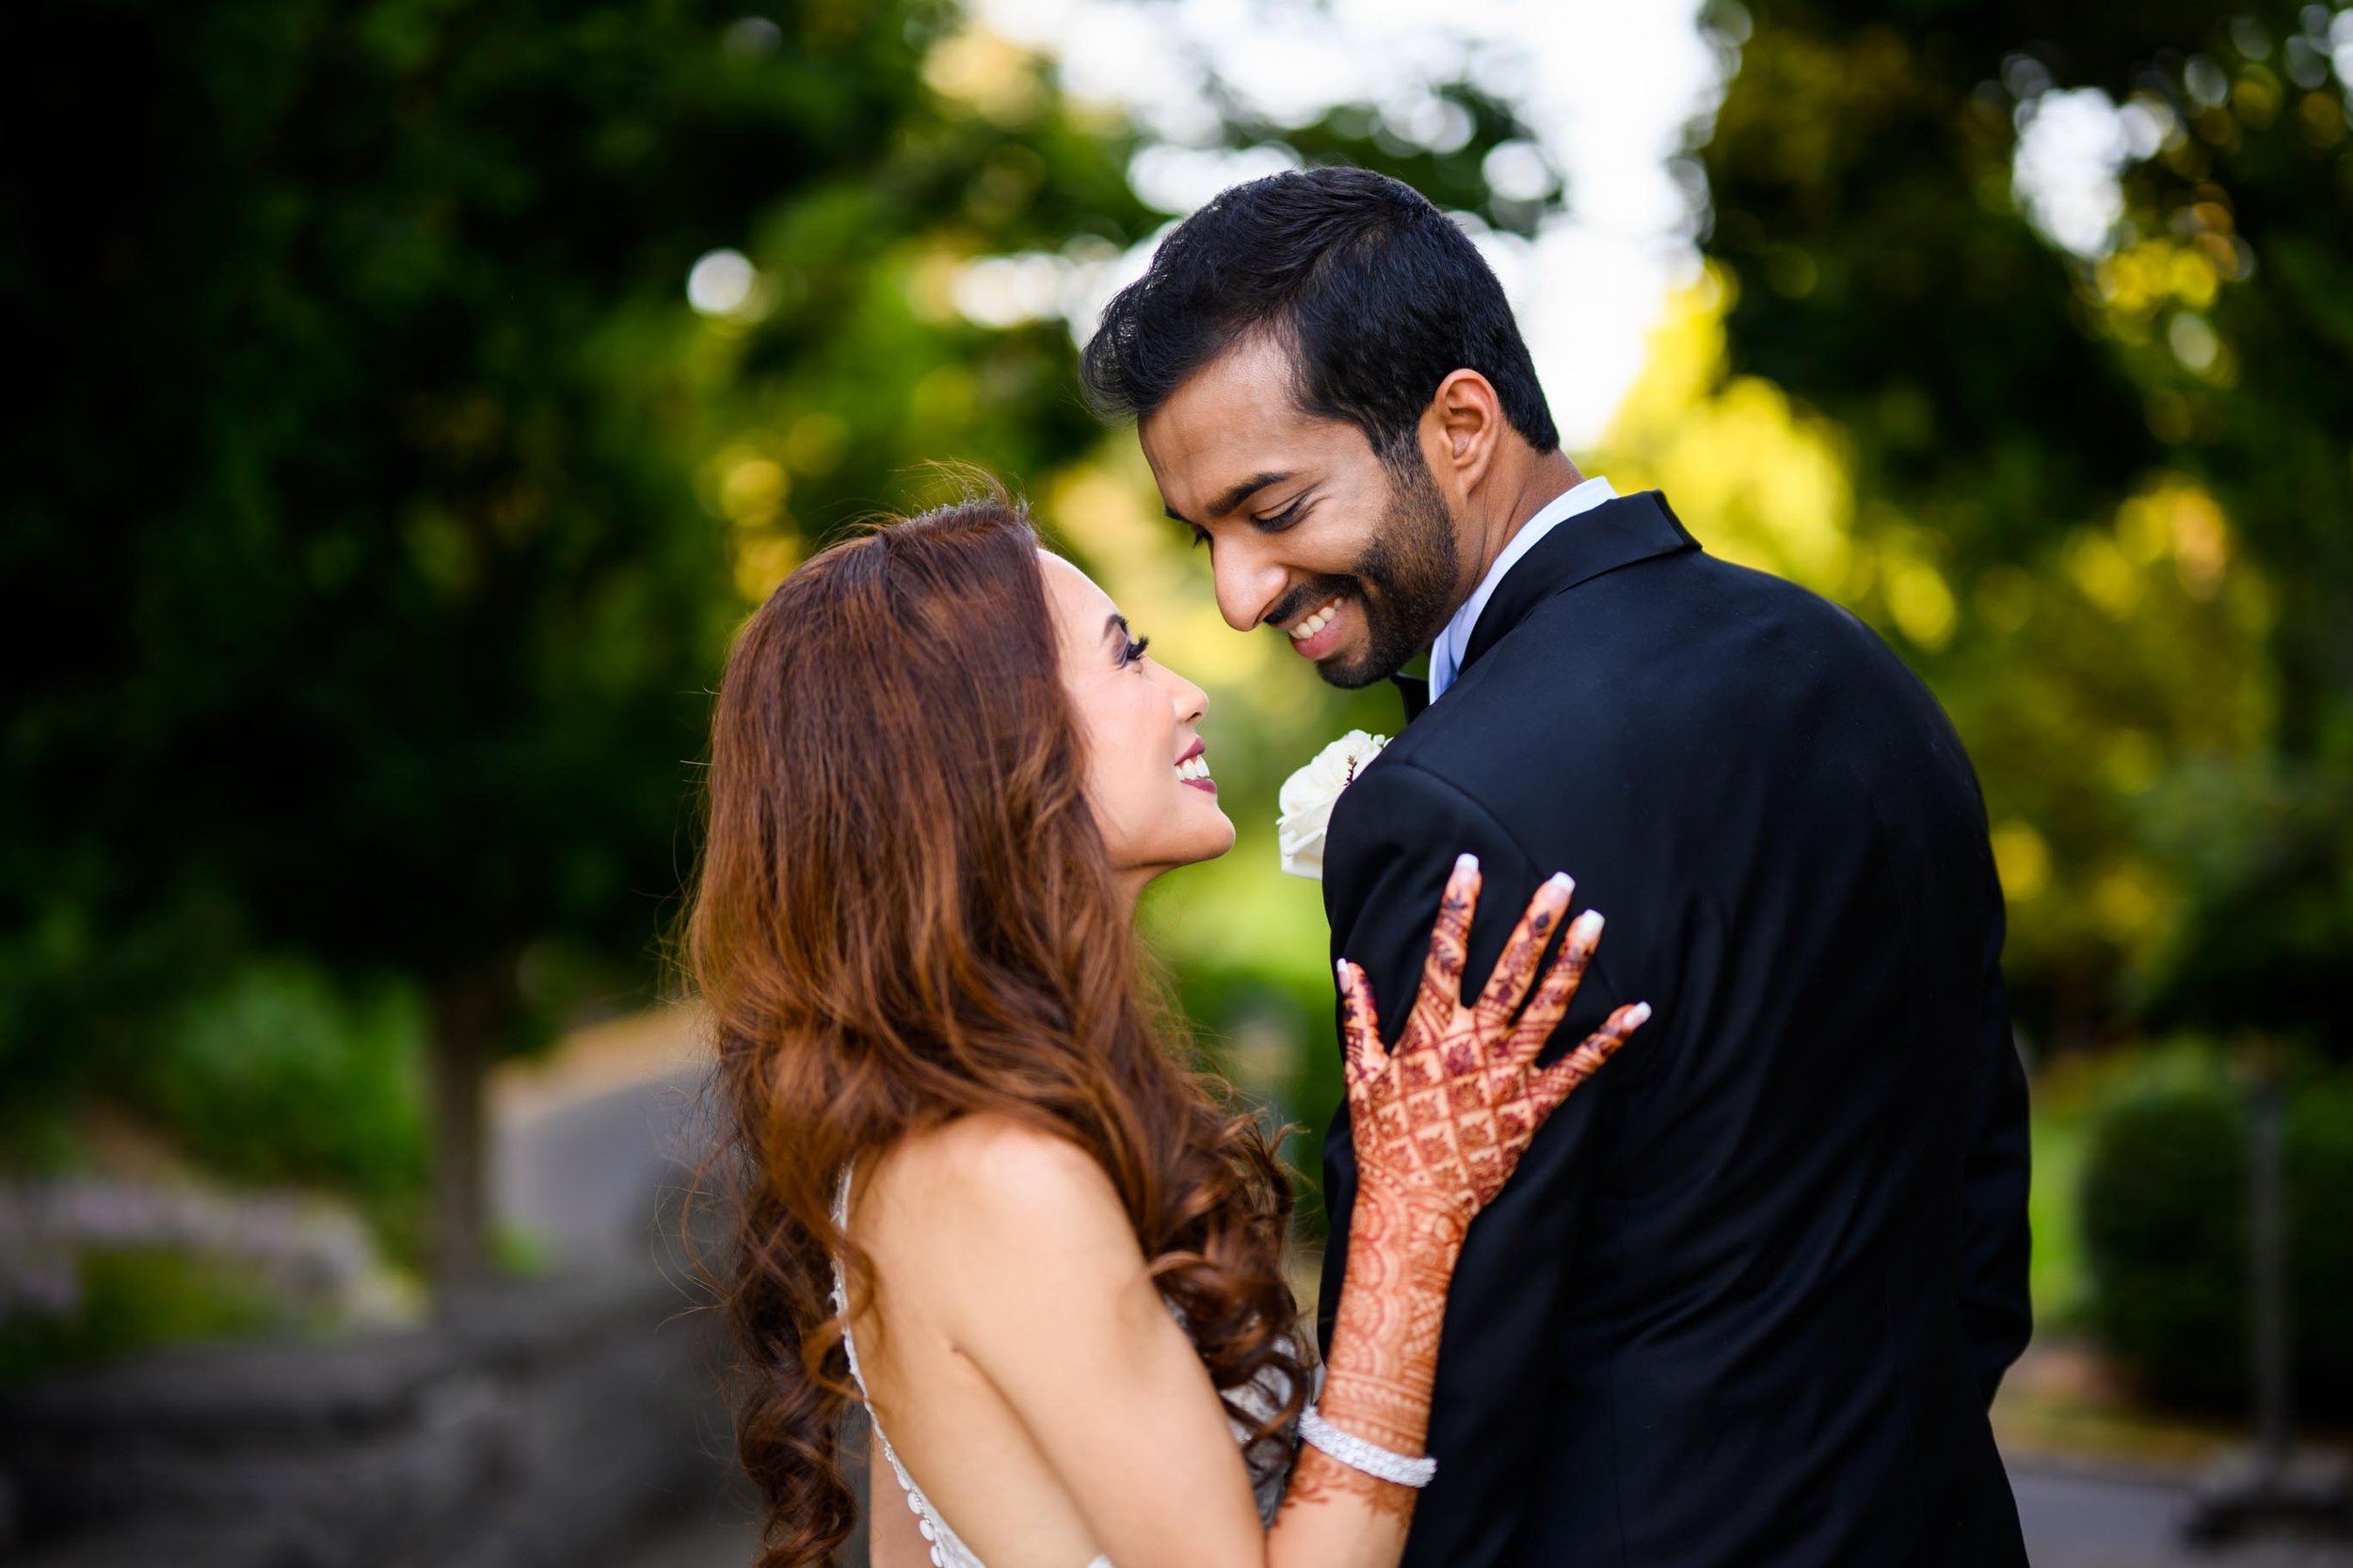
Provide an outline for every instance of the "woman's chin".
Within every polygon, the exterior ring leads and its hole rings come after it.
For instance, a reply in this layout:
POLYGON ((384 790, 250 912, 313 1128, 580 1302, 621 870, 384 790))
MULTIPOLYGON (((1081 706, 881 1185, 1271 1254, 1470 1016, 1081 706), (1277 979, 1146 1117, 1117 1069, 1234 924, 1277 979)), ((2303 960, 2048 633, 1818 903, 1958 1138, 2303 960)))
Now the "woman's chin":
POLYGON ((1201 864, 1220 858, 1233 848, 1237 836, 1232 824, 1219 812, 1215 828, 1206 828, 1190 836, 1181 850, 1171 856, 1174 866, 1201 864))
POLYGON ((1201 863, 1222 857, 1233 848, 1237 839, 1237 832, 1230 820, 1225 818, 1221 810, 1219 817, 1224 831, 1205 843, 1205 853, 1198 856, 1193 863, 1201 863))
POLYGON ((1207 852, 1196 857, 1203 861, 1221 857, 1232 849, 1237 840, 1237 830, 1231 819, 1226 815, 1212 794, 1206 800, 1214 824, 1206 823, 1203 841, 1207 852))
POLYGON ((1187 866, 1205 863, 1222 857, 1233 848, 1238 837, 1233 823, 1213 806, 1209 812, 1187 812, 1188 817, 1197 819, 1186 824, 1188 830, 1169 843, 1164 853, 1159 856, 1155 876, 1187 866))

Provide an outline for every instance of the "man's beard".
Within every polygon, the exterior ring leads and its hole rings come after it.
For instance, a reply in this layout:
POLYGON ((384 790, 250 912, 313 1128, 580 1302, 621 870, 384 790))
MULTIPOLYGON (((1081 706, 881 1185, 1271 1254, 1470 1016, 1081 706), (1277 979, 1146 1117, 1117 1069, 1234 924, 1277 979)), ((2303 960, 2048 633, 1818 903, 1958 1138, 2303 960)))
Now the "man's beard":
POLYGON ((1369 634, 1364 651, 1353 659, 1328 659, 1317 667, 1325 682, 1345 689, 1360 688, 1389 678, 1430 644, 1448 618, 1459 582, 1459 553, 1453 520, 1419 451, 1409 451, 1398 463, 1385 464, 1393 490, 1370 540, 1349 575, 1321 579, 1299 596, 1303 606, 1320 604, 1338 596, 1352 597, 1364 611, 1369 634))

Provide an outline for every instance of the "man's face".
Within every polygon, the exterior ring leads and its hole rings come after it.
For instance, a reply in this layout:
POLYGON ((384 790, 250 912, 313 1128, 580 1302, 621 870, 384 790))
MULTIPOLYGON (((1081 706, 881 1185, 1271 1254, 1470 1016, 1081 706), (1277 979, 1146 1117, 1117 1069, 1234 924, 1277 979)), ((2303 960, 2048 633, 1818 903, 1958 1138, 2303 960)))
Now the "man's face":
POLYGON ((1457 527, 1419 450, 1410 451, 1397 472, 1383 465, 1362 432, 1345 421, 1318 418, 1298 408, 1289 352, 1266 335, 1253 335, 1205 366, 1140 425, 1140 440, 1171 516, 1192 526, 1210 551, 1216 595, 1225 619, 1238 631, 1273 625, 1335 686, 1356 688, 1388 677, 1433 639, 1462 595, 1457 527))

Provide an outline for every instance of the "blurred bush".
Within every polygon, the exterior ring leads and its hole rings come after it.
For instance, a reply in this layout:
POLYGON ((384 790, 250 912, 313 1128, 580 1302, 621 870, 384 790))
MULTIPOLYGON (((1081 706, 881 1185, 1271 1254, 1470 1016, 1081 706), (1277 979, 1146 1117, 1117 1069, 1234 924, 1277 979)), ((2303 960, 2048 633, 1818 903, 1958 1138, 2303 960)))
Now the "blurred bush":
POLYGON ((421 1087, 427 1032, 424 1009, 412 988, 393 982, 340 985, 322 968, 290 960, 273 960, 240 968, 217 987, 183 1004, 164 1029, 125 1096, 171 1128, 183 1152, 225 1178, 264 1186, 328 1186, 357 1197, 396 1252, 414 1252, 428 1166, 428 1141, 421 1087))
POLYGON ((262 1330, 310 1331, 414 1321, 420 1298, 412 1278, 387 1267, 369 1224, 342 1198, 312 1192, 226 1191, 179 1172, 156 1172, 143 1178, 66 1176, 0 1183, 0 1378, 18 1377, 55 1364, 87 1364, 151 1346, 262 1330))
MULTIPOLYGON (((2236 1412, 2250 1397, 2247 1095, 2214 1053, 2179 1049, 2153 1054, 2121 1080, 2092 1113, 2080 1192, 2083 1242, 2089 1278, 2091 1321, 2108 1348, 2139 1376, 2153 1398, 2188 1408, 2236 1412)), ((2333 1330, 2353 1278, 2353 1076, 2341 1071, 2307 1078, 2290 1087, 2285 1139, 2286 1225, 2297 1414, 2333 1420, 2353 1416, 2353 1350, 2333 1330)))
POLYGON ((242 1335, 271 1325, 278 1318, 267 1294, 238 1258, 197 1254, 166 1245, 98 1250, 78 1260, 76 1294, 69 1312, 0 1311, 0 1384, 53 1369, 93 1365, 150 1347, 242 1335))
POLYGON ((259 1332, 402 1320, 412 1306, 414 1269, 423 1261, 429 1145, 422 1088, 427 1028, 422 998, 398 978, 344 978, 313 962, 280 956, 232 967, 163 1013, 138 1052, 126 1053, 109 1086, 112 1111, 93 1117, 55 1112, 25 1122, 0 1194, 0 1381, 55 1367, 89 1365, 150 1347, 259 1332))
POLYGON ((2030 1293, 2038 1335, 2073 1334, 2088 1329, 2088 1299, 2079 1208, 2088 1116, 2081 1096, 2070 1094, 2047 1073, 2034 1082, 2031 1093, 2030 1293))

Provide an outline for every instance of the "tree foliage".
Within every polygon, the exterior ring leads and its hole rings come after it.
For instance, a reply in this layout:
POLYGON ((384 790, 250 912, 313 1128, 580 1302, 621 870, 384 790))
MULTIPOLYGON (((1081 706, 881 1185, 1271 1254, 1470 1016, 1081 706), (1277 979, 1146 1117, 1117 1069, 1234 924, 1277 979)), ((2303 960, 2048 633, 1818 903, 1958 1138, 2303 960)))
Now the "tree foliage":
MULTIPOLYGON (((332 1177, 333 1112, 290 1128, 308 1086, 368 1082, 399 1054, 374 1020, 429 1019, 449 1202, 478 1192, 480 1073, 499 1052, 528 1048, 569 1001, 638 998, 693 855, 696 768, 725 640, 748 605, 849 520, 936 490, 926 459, 968 460, 1060 495, 1108 441, 1075 392, 1066 299, 1167 222, 1129 187, 1134 135, 1115 112, 1066 101, 1050 68, 933 0, 792 0, 746 10, 694 0, 320 3, 316 0, 40 0, 7 64, 0 299, 19 332, 35 408, 1 432, 0 618, 11 695, 0 723, 0 1066, 20 1121, 100 1093, 146 1108, 199 1157, 252 1139, 234 1174, 332 1177), (347 1014, 368 1043, 339 1064, 296 1059, 347 1014), (206 1000, 279 995, 294 974, 305 1003, 289 1013, 206 1000)), ((1541 207, 1490 202, 1480 159, 1521 128, 1499 104, 1457 88, 1473 130, 1444 152, 1395 144, 1363 110, 1288 128, 1234 123, 1235 139, 1286 134, 1305 154, 1393 168, 1505 227, 1526 228, 1541 207)))
POLYGON ((1728 373, 1765 378, 1830 424, 1854 478, 1857 533, 1910 548, 1943 594, 1944 615, 1905 617, 1898 582, 1867 587, 1958 716, 1985 774, 2006 872, 2033 885, 2013 899, 2028 1014, 2074 1039, 2129 1021, 2251 1025, 2353 1045, 2353 993, 2342 972, 2353 936, 2353 168, 2345 67, 2353 16, 2326 5, 1849 3, 1846 0, 1762 0, 1714 13, 1740 64, 1703 153, 1715 205, 1706 248, 1727 283, 1728 373), (2117 209, 2105 235, 2075 252, 2050 239, 2019 198, 2012 168, 2038 118, 2090 89, 2116 121, 2117 209))
POLYGON ((755 19, 710 4, 217 3, 49 5, 9 69, 11 225, 0 292, 28 334, 40 406, 3 437, 11 479, 0 558, 11 680, 0 864, 0 1061, 19 1112, 140 1077, 173 1000, 222 966, 271 952, 405 977, 431 997, 445 1147, 463 1206, 477 1189, 481 1069, 534 1034, 519 977, 563 971, 568 952, 643 970, 679 888, 708 693, 749 575, 772 582, 797 549, 781 467, 708 470, 720 433, 763 430, 811 477, 823 523, 884 500, 889 469, 928 449, 1025 469, 1093 436, 1058 376, 1068 350, 1039 332, 985 344, 937 300, 923 267, 1047 233, 1124 243, 1150 220, 1124 185, 1121 139, 1074 128, 1041 83, 994 119, 925 80, 951 12, 931 5, 802 4, 755 19), (732 247, 759 257, 758 296, 705 318, 682 290, 699 256, 732 247))

